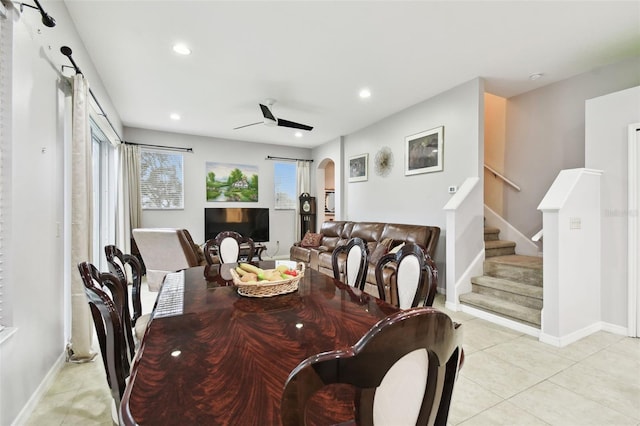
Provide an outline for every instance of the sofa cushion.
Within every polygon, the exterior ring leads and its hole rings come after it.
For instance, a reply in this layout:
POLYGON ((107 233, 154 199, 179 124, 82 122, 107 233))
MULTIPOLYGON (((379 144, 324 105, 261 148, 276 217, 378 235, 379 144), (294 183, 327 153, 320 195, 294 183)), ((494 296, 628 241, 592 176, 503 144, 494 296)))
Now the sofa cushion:
POLYGON ((318 247, 320 246, 322 241, 323 235, 322 233, 312 233, 308 231, 304 236, 304 237, 300 243, 301 248, 302 247, 318 247))
POLYGON ((381 257, 385 255, 389 250, 393 240, 389 238, 385 238, 379 243, 371 253, 369 260, 370 263, 375 266, 377 264, 381 257))
POLYGON ((358 237, 362 239, 366 242, 377 242, 381 240, 381 236, 385 226, 383 223, 365 222, 358 222, 353 224, 353 227, 350 235, 348 238, 358 237))

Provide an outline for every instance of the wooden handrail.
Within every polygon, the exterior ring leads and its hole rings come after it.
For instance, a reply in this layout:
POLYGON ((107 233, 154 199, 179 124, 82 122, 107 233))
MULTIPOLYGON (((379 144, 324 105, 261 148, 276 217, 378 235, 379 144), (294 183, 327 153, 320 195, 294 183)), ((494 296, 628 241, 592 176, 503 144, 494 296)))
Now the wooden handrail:
POLYGON ((486 169, 494 175, 494 177, 498 178, 502 180, 509 185, 518 191, 521 191, 521 188, 512 181, 505 177, 505 176, 498 172, 494 169, 486 164, 484 164, 484 168, 486 169))

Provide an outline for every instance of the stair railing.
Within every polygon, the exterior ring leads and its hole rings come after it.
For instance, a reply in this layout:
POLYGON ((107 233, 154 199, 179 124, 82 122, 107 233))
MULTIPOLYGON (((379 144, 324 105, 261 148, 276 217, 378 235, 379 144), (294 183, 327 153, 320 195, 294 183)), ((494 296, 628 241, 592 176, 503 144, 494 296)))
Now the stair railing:
POLYGON ((539 231, 533 236, 531 238, 532 241, 537 242, 541 239, 542 239, 543 235, 543 229, 542 229, 539 231))
POLYGON ((521 191, 521 188, 516 184, 512 181, 494 169, 486 164, 484 164, 484 168, 486 169, 493 174, 496 178, 500 179, 518 191, 521 191))

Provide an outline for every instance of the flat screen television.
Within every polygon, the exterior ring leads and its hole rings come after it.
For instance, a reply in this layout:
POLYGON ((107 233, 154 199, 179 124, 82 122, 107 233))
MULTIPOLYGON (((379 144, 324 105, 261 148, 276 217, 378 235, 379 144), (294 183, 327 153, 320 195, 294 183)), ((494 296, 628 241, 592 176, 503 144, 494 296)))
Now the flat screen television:
POLYGON ((205 236, 206 240, 212 239, 219 233, 223 231, 235 231, 239 233, 243 236, 252 238, 256 242, 265 242, 269 241, 269 208, 205 208, 205 236))

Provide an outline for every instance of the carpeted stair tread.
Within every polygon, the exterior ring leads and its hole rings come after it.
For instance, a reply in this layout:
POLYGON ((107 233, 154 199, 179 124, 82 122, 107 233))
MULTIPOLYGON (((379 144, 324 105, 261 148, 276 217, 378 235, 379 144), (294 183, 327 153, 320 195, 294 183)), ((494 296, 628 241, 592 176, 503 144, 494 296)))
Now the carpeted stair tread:
POLYGON ((500 248, 515 247, 516 243, 512 241, 502 240, 493 240, 491 241, 485 241, 485 249, 487 250, 500 248))
POLYGON ((543 288, 538 286, 525 284, 518 282, 506 279, 487 276, 478 276, 471 279, 473 284, 475 284, 509 293, 540 299, 543 299, 543 288))
POLYGON ((485 240, 485 258, 509 255, 514 255, 516 243, 512 241, 502 240, 485 240))
POLYGON ((491 241, 498 240, 499 238, 500 229, 495 227, 491 227, 485 226, 484 229, 484 241, 491 241))
POLYGON ((535 256, 515 255, 508 255, 504 256, 496 256, 486 260, 486 262, 490 262, 519 267, 542 270, 543 265, 543 261, 542 257, 535 256))
POLYGON ((529 308, 494 297, 471 292, 459 296, 462 303, 493 313, 501 315, 517 321, 523 322, 539 328, 541 321, 541 311, 538 309, 529 308))

